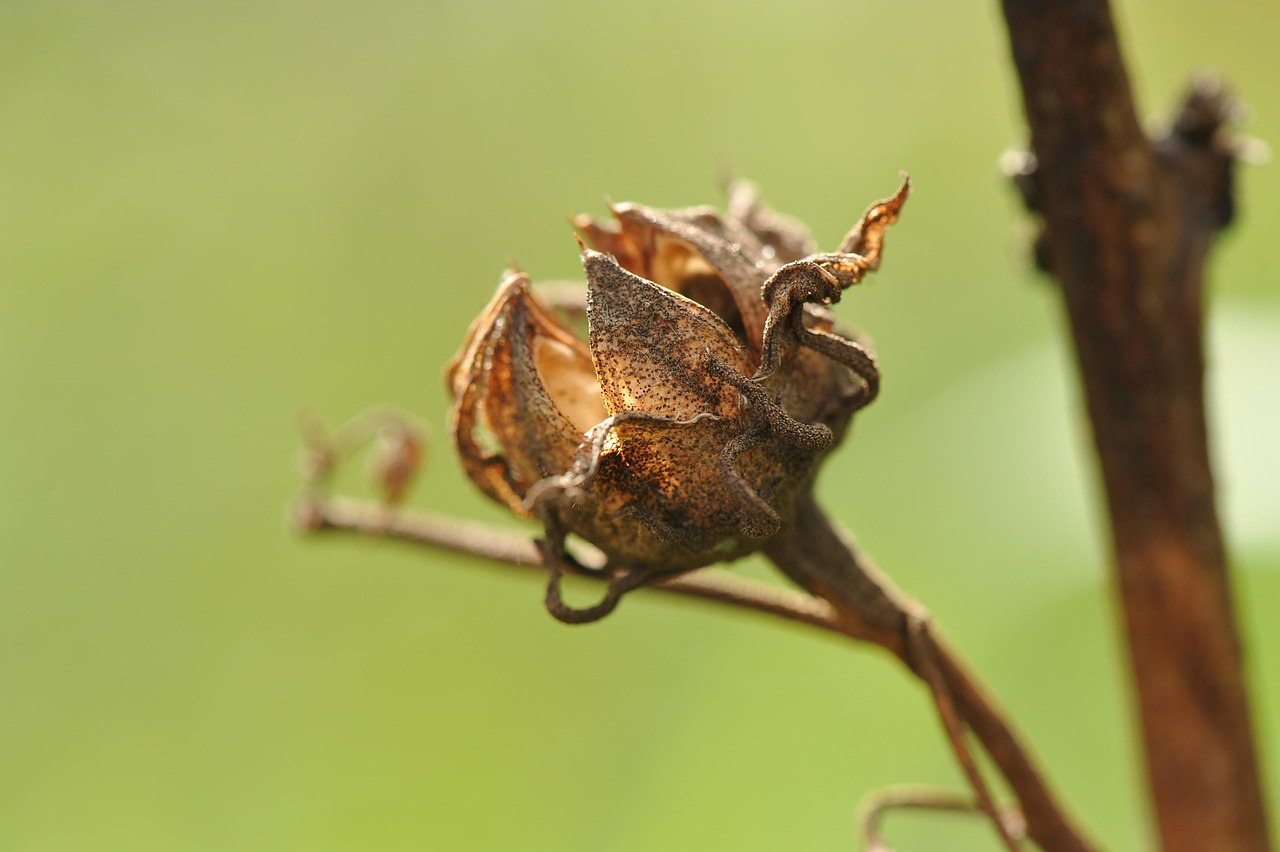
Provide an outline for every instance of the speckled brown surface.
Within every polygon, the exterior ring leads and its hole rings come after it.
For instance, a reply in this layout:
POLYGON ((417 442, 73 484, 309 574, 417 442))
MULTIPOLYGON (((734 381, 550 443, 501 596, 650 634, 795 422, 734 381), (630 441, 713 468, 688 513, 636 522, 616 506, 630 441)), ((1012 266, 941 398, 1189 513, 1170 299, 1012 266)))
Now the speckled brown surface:
MULTIPOLYGON (((548 529, 550 559, 566 558, 560 540, 569 532, 596 544, 629 589, 646 577, 665 576, 753 552, 790 523, 797 496, 808 490, 818 463, 843 435, 852 414, 873 399, 879 378, 874 359, 861 341, 838 334, 825 305, 878 264, 883 230, 897 218, 907 186, 869 209, 844 244, 867 252, 796 256, 813 245, 804 228, 768 210, 747 190, 733 190, 729 217, 704 207, 667 211, 631 204, 616 205, 613 224, 579 218, 574 225, 596 249, 583 248, 588 339, 585 343, 538 303, 525 275, 511 272, 474 326, 448 374, 454 400, 453 436, 467 470, 485 492, 519 513, 541 517, 548 529)), ((548 605, 563 607, 553 587, 548 605)))

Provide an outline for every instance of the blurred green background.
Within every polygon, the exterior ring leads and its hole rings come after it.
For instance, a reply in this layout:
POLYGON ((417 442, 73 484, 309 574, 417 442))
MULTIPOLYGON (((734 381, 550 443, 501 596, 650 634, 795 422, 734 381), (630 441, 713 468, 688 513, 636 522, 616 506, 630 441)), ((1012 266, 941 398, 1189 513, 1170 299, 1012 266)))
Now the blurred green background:
MULTIPOLYGON (((0 850, 852 850, 855 806, 873 788, 905 782, 960 785, 923 692, 879 654, 786 626, 638 594, 601 625, 566 629, 541 611, 541 583, 469 560, 369 541, 297 538, 285 513, 297 486, 295 412, 306 403, 335 421, 382 402, 420 413, 436 436, 415 503, 466 517, 513 524, 463 480, 445 439, 441 371, 511 257, 540 280, 580 275, 566 213, 604 210, 604 197, 670 206, 718 200, 716 172, 723 163, 758 181, 774 206, 808 220, 825 248, 909 169, 918 189, 889 241, 884 269, 838 309, 877 340, 885 391, 820 481, 828 505, 900 584, 923 600, 1018 719, 1072 806, 1113 849, 1143 848, 1148 836, 1083 427, 1053 289, 1027 269, 1027 224, 994 165, 1002 149, 1025 136, 995 2, 573 3, 32 2, 0 3, 0 850)), ((1243 170, 1240 220, 1213 257, 1213 427, 1273 805, 1280 798, 1280 550, 1280 291, 1276 288, 1280 177, 1275 167, 1243 170)), ((1251 133, 1280 141, 1280 4, 1140 0, 1118 9, 1143 111, 1158 118, 1197 68, 1222 68, 1257 113, 1251 133)), ((991 849, 986 829, 962 818, 892 817, 888 837, 908 849, 991 849)))

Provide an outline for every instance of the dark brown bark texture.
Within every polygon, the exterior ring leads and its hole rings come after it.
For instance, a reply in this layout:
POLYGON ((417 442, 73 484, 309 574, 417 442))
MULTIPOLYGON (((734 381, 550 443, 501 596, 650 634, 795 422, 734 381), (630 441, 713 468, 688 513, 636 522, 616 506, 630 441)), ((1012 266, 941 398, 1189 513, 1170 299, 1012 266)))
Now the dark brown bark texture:
POLYGON ((1024 183, 1044 225, 1038 257, 1062 287, 1106 494, 1118 591, 1125 627, 1156 827, 1163 850, 1264 850, 1270 847, 1223 541, 1216 512, 1203 397, 1203 266, 1214 236, 1231 218, 1233 152, 1224 136, 1233 106, 1221 89, 1207 82, 1194 86, 1175 125, 1161 140, 1149 140, 1138 121, 1111 13, 1105 0, 1002 0, 1030 130, 1035 170, 1024 183))

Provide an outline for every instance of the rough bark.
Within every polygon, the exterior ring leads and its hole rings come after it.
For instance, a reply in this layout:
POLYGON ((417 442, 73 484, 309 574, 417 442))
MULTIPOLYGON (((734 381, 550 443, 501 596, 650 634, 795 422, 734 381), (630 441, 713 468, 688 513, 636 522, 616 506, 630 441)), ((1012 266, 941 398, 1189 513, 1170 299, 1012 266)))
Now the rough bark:
POLYGON ((1221 90, 1205 83, 1194 88, 1170 134, 1153 142, 1140 127, 1109 6, 1104 0, 1002 0, 1028 121, 1035 166, 1022 180, 1044 222, 1039 258, 1061 285, 1106 495, 1115 570, 1158 836, 1163 850, 1265 850, 1269 841, 1225 551, 1216 510, 1205 420, 1203 337, 1204 263, 1215 234, 1230 218, 1233 153, 1222 137, 1232 106, 1221 90))

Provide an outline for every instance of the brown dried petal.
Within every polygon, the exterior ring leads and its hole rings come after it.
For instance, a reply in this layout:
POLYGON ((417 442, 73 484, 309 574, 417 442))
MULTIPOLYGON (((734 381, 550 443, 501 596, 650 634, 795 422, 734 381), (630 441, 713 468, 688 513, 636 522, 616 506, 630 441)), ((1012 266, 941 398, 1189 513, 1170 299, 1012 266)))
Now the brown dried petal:
MULTIPOLYGON (((725 288, 739 317, 745 341, 758 350, 767 309, 760 295, 762 283, 776 268, 759 239, 748 229, 736 222, 723 220, 712 207, 667 211, 635 205, 622 205, 615 210, 624 230, 631 233, 635 241, 642 246, 649 240, 650 279, 700 301, 699 292, 715 297, 714 282, 706 279, 717 277, 725 288)), ((728 320, 732 319, 729 311, 717 304, 707 304, 728 320)))
POLYGON ((734 428, 731 421, 707 417, 684 423, 644 418, 621 421, 613 429, 614 440, 602 455, 592 493, 620 495, 623 500, 611 513, 596 513, 582 533, 603 548, 613 560, 625 564, 650 564, 679 569, 723 558, 736 548, 739 531, 736 506, 715 461, 734 428), (716 555, 708 555, 707 549, 716 549, 716 555))
POLYGON ((870 269, 878 268, 885 234, 889 227, 897 221, 911 188, 910 179, 904 174, 899 188, 893 196, 872 203, 864 212, 860 219, 846 236, 838 250, 842 253, 854 253, 873 260, 870 269))
POLYGON ((613 222, 602 223, 587 215, 579 215, 572 220, 575 228, 593 249, 614 256, 622 267, 644 277, 648 277, 647 261, 642 256, 639 247, 631 236, 625 233, 613 222))
POLYGON ((704 306, 622 269, 612 257, 588 250, 582 255, 588 279, 588 314, 590 346, 596 372, 609 414, 636 410, 675 420, 688 420, 705 412, 731 418, 739 411, 739 391, 707 373, 707 358, 716 358, 747 376, 752 372, 745 349, 723 321, 704 306))
POLYGON ((751 350, 758 350, 767 309, 760 296, 760 286, 777 265, 770 262, 765 247, 751 231, 737 222, 723 220, 714 208, 702 207, 666 211, 628 203, 613 207, 621 231, 614 231, 587 219, 580 219, 577 226, 596 248, 615 255, 623 268, 701 303, 720 316, 751 350))
POLYGON ((446 371, 446 384, 454 400, 450 418, 450 430, 460 459, 467 474, 488 496, 520 514, 527 514, 522 508, 522 497, 513 491, 501 450, 492 451, 483 444, 493 445, 492 437, 482 425, 483 412, 482 407, 487 388, 485 377, 485 360, 496 317, 506 306, 512 292, 509 277, 500 286, 495 296, 469 328, 463 346, 450 362, 446 371))
POLYGON ((486 324, 474 330, 462 357, 451 370, 456 399, 454 433, 466 469, 487 493, 519 512, 528 489, 542 478, 563 472, 571 464, 584 432, 606 416, 587 348, 535 302, 525 276, 516 273, 506 280, 482 316, 486 324))
POLYGON ((625 412, 605 422, 593 434, 597 440, 584 443, 577 471, 590 471, 588 478, 566 477, 574 484, 588 489, 595 500, 562 502, 559 515, 564 526, 601 548, 616 566, 648 566, 673 573, 745 553, 734 496, 715 462, 735 428, 733 421, 706 415, 684 423, 625 412))
POLYGON ((728 459, 732 472, 726 473, 725 449, 741 434, 738 421, 706 416, 686 422, 622 415, 608 423, 608 435, 591 459, 580 459, 579 469, 592 471, 587 479, 574 480, 598 499, 561 504, 560 517, 566 528, 599 546, 615 565, 645 566, 674 574, 716 561, 736 558, 759 547, 759 540, 744 533, 744 520, 758 529, 776 523, 779 515, 789 516, 796 491, 803 486, 817 457, 764 433, 744 451, 728 459))

